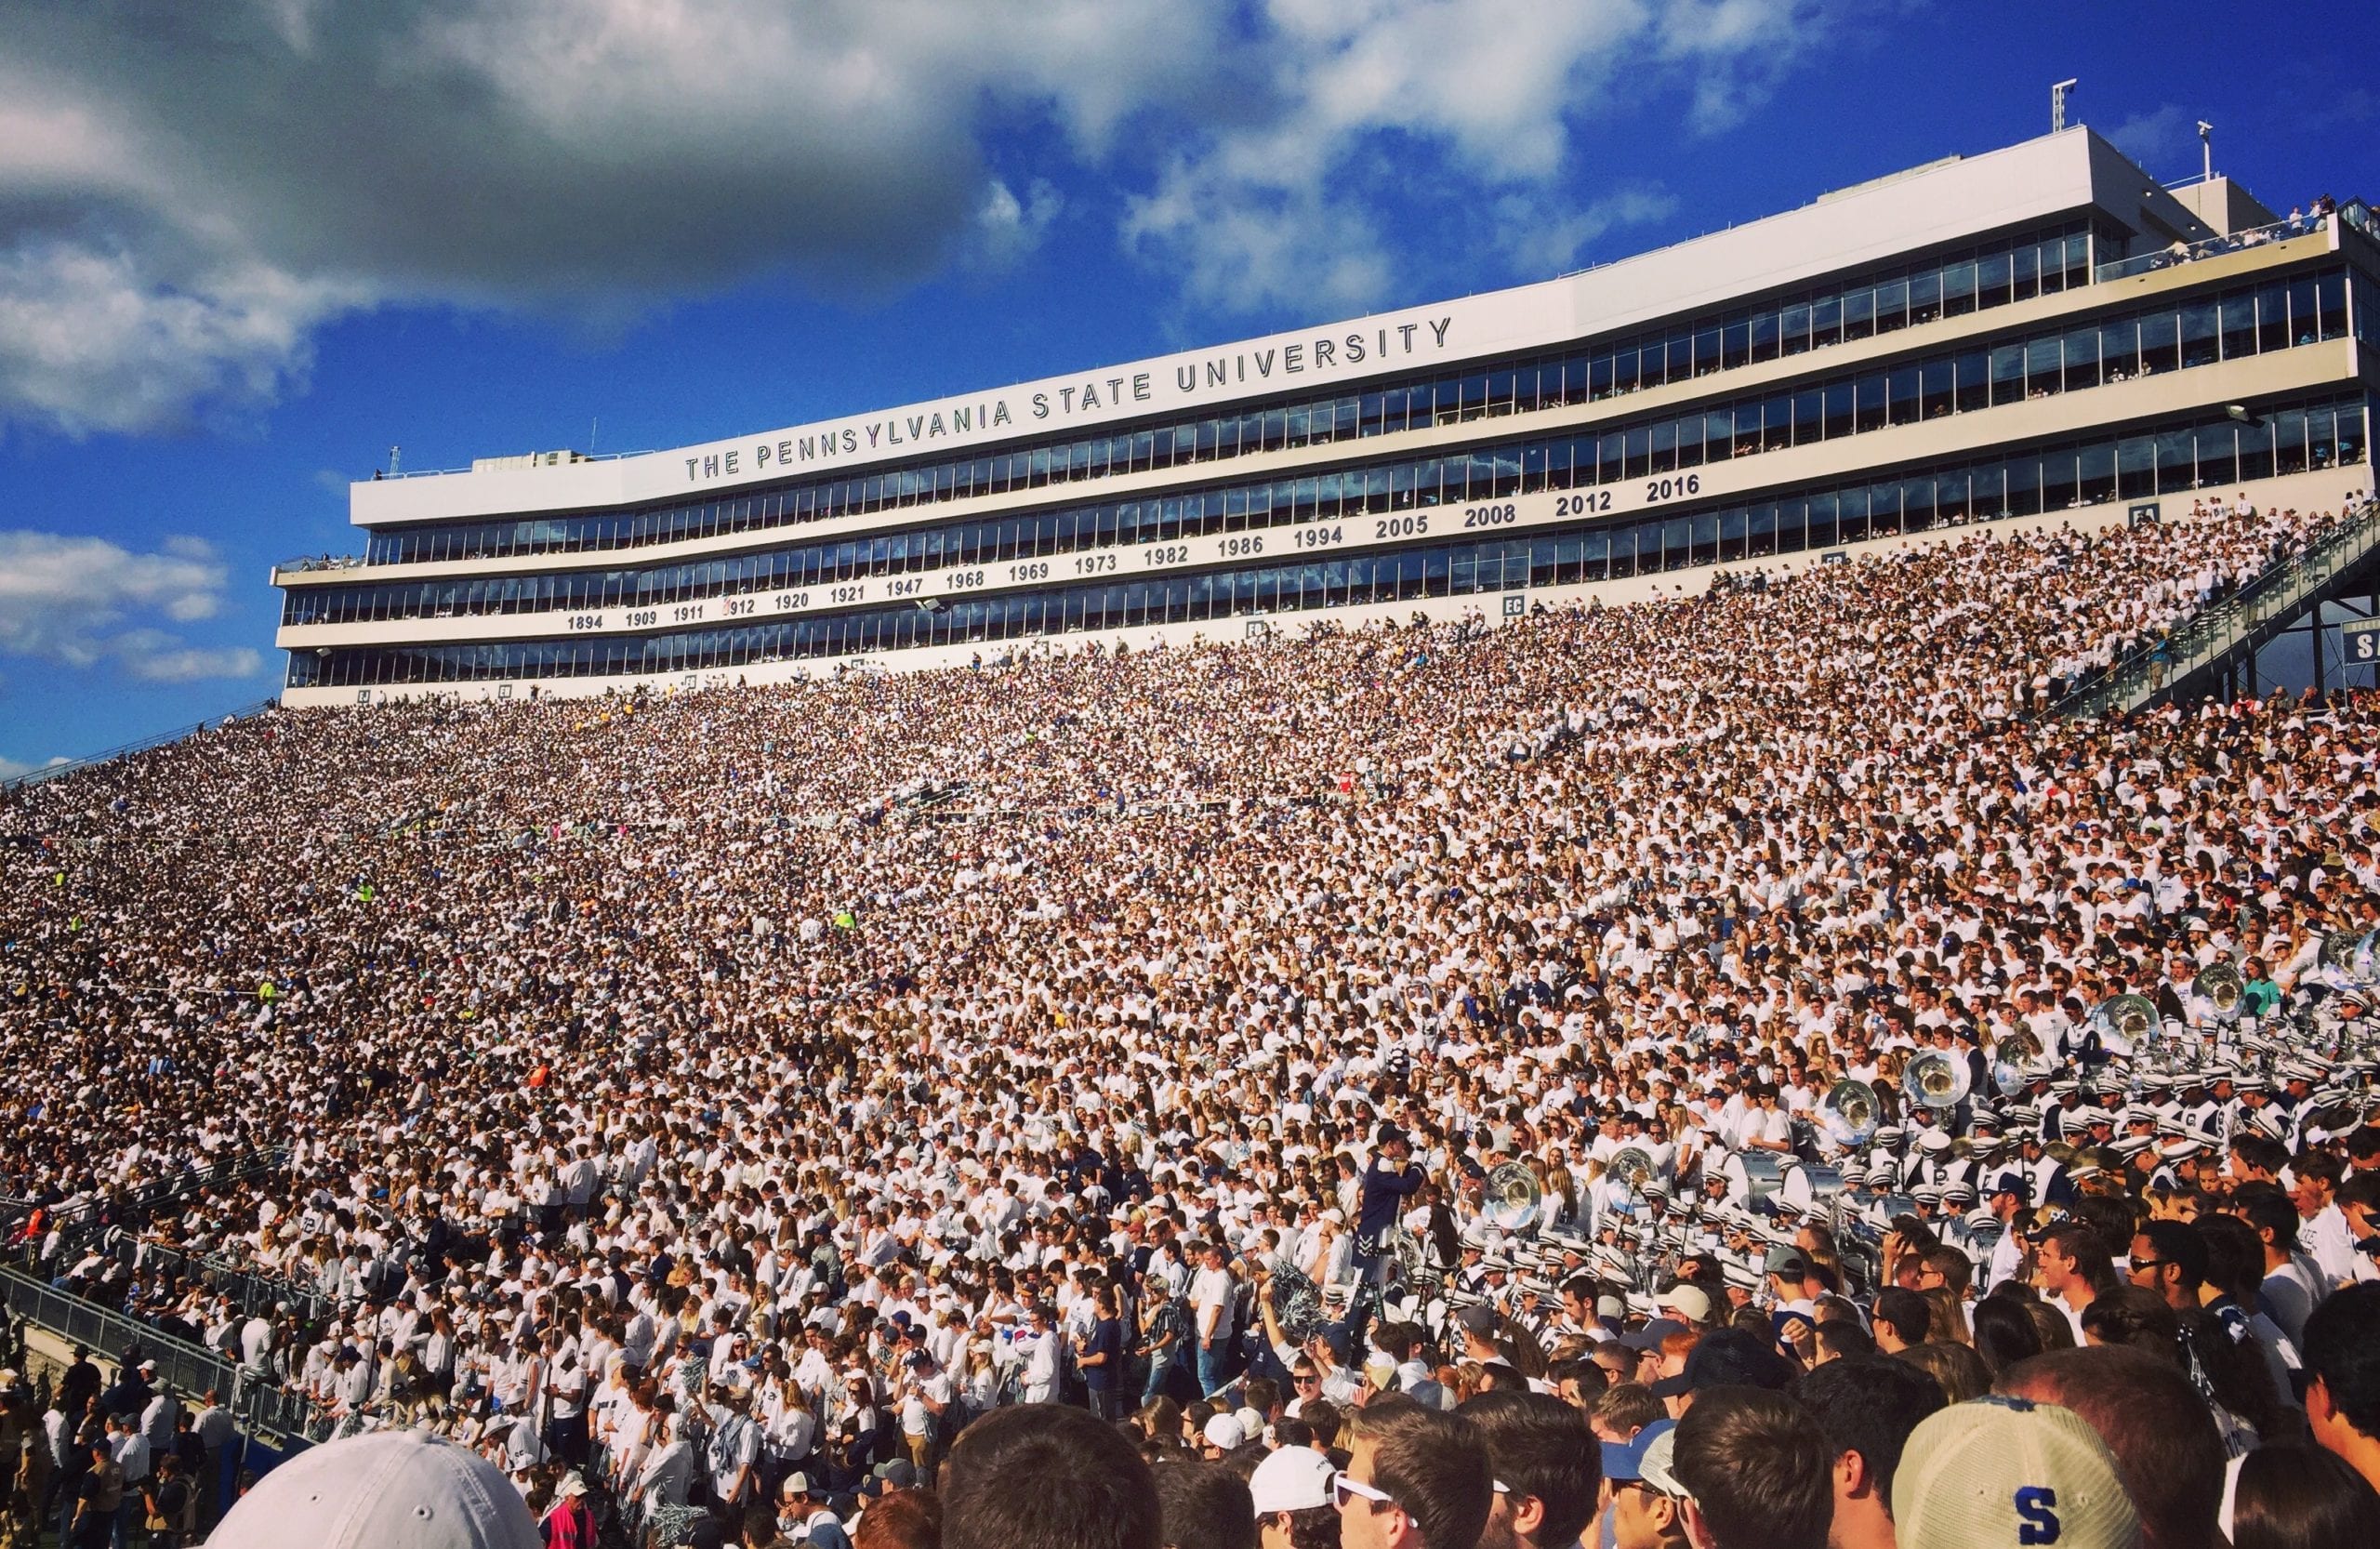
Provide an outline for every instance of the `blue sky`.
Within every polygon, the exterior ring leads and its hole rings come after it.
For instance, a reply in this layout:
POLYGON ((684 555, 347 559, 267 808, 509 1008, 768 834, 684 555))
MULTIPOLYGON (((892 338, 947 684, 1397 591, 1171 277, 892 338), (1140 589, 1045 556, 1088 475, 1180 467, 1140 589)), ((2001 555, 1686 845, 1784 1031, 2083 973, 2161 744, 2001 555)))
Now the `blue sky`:
POLYGON ((0 774, 112 746, 257 701, 278 687, 271 563, 356 547, 344 491, 401 446, 409 470, 532 449, 645 450, 785 425, 1540 278, 1798 205, 1831 187, 2043 133, 2052 79, 2081 77, 2072 111, 2170 180, 2197 171, 2196 118, 2215 121, 2217 165, 2281 210, 2320 193, 2380 195, 2380 91, 2357 81, 2380 35, 2370 7, 2326 7, 2314 26, 2213 3, 1939 6, 1881 0, 598 0, 0 1, 0 774))

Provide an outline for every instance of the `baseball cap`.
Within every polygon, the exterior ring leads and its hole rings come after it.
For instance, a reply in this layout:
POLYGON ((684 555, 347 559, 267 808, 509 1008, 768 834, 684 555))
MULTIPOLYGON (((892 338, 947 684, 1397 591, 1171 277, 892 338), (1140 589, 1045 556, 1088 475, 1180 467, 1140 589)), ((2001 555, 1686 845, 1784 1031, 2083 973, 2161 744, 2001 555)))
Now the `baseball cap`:
POLYGON ((1709 1293, 1699 1287, 1688 1284, 1680 1284, 1660 1294, 1658 1299, 1659 1304, 1675 1311, 1690 1323, 1708 1323, 1712 1311, 1712 1303, 1709 1293))
POLYGON ((1601 1448, 1604 1477, 1621 1483, 1640 1481, 1664 1492, 1682 1497, 1690 1494, 1676 1479, 1672 1465, 1676 1422, 1665 1419, 1644 1426, 1628 1443, 1603 1443, 1601 1448))
POLYGON ((1739 1385, 1782 1391, 1793 1378, 1794 1370, 1764 1339, 1741 1330, 1725 1327, 1704 1335, 1688 1354, 1680 1374, 1650 1384, 1653 1397, 1667 1398, 1713 1386, 1739 1385))
POLYGON ((1891 1489, 1897 1540, 1903 1549, 1990 1549, 2054 1542, 2061 1549, 2133 1549, 2139 1540, 2139 1517, 2122 1483, 2115 1460, 2090 1425, 2068 1408, 1994 1396, 1952 1406, 1925 1418, 1910 1436, 1891 1489))
POLYGON ((1332 1505, 1331 1479, 1335 1470, 1328 1458, 1309 1447, 1286 1447, 1270 1453, 1255 1469, 1248 1483, 1258 1516, 1332 1505))
POLYGON ((245 1549, 541 1549, 536 1524, 521 1494, 496 1466, 465 1448, 418 1430, 387 1430, 310 1448, 267 1473, 225 1516, 217 1535, 245 1549))
POLYGON ((1493 1307, 1483 1303, 1463 1308, 1458 1316, 1458 1322, 1465 1331, 1483 1336, 1494 1333, 1500 1326, 1501 1320, 1493 1307))
POLYGON ((1638 1329, 1622 1333, 1620 1337, 1620 1344, 1640 1353, 1647 1353, 1658 1349, 1668 1335, 1686 1331, 1685 1325, 1673 1319, 1655 1317, 1638 1329))
POLYGON ((1246 1439, 1242 1425, 1236 1412, 1215 1414, 1206 1423, 1203 1434, 1206 1443, 1224 1452, 1236 1450, 1246 1439))

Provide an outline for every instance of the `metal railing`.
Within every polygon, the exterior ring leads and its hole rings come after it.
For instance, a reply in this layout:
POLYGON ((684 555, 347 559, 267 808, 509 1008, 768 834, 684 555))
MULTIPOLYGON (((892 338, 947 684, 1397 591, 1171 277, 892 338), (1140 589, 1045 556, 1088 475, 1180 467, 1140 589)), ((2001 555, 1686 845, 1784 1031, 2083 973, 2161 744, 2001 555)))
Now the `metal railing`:
POLYGON ((2096 717, 2138 708, 2241 645, 2270 633, 2343 572, 2363 562, 2380 544, 2380 500, 2368 499, 2303 549, 2274 562, 2244 586, 2197 613, 2165 635, 2135 650, 2094 681, 2052 705, 2050 713, 2071 718, 2096 717))
POLYGON ((243 721, 278 705, 278 698, 268 697, 238 708, 213 718, 127 742, 90 755, 63 761, 0 780, 0 789, 16 789, 70 774, 103 762, 178 741, 220 726, 225 721, 243 721))
POLYGON ((159 1242, 144 1240, 126 1232, 107 1250, 139 1279, 154 1268, 171 1272, 180 1281, 225 1297, 234 1308, 245 1315, 271 1314, 284 1306, 309 1319, 326 1317, 333 1309, 333 1300, 310 1284, 159 1242))
POLYGON ((11 1315, 118 1366, 155 1360, 159 1381, 191 1396, 216 1392, 241 1429, 250 1434, 319 1440, 330 1435, 332 1423, 305 1396, 287 1393, 213 1352, 123 1314, 70 1294, 14 1270, 0 1268, 0 1295, 11 1315))
POLYGON ((2150 272, 2201 259, 2323 232, 2332 217, 2305 216, 2294 220, 2284 219, 2190 244, 2183 244, 2101 264, 2094 271, 2095 283, 2104 283, 2150 272))
MULTIPOLYGON (((41 1234, 24 1237, 18 1245, 18 1258, 28 1264, 38 1264, 50 1234, 55 1231, 60 1242, 54 1257, 80 1256, 112 1229, 139 1227, 161 1206, 176 1203, 212 1187, 245 1181, 286 1168, 289 1155, 284 1147, 273 1146, 237 1153, 203 1167, 194 1167, 146 1181, 130 1190, 97 1196, 54 1209, 41 1234)), ((11 1232, 19 1228, 37 1205, 28 1199, 0 1216, 11 1232)))

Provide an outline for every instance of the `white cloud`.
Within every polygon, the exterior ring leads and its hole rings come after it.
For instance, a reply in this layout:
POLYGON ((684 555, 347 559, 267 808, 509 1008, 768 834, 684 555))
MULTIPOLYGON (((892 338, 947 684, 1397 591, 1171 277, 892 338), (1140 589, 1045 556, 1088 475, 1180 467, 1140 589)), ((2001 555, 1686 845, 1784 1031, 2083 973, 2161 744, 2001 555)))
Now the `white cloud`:
POLYGON ((260 652, 249 647, 210 648, 176 647, 169 641, 144 641, 140 651, 124 649, 128 637, 119 637, 117 643, 127 673, 143 682, 161 683, 178 683, 215 678, 244 678, 255 675, 264 664, 260 652))
POLYGON ((270 266, 256 264, 192 276, 186 285, 162 285, 126 252, 45 242, 0 255, 0 406, 71 433, 178 428, 193 415, 273 401, 284 387, 301 379, 311 360, 310 330, 362 298, 355 287, 299 280, 270 266))
POLYGON ((970 255, 1021 257, 1058 210, 1056 187, 1027 175, 1015 184, 1016 221, 1003 229, 985 224, 986 123, 1048 125, 1062 156, 1099 158, 1130 116, 1199 91, 1232 0, 955 0, 882 5, 725 0, 231 0, 198 7, 159 0, 99 8, 0 0, 0 418, 75 433, 175 429, 197 417, 266 404, 303 383, 311 332, 344 312, 382 302, 540 309, 575 318, 618 315, 778 271, 841 291, 897 287, 970 255))
POLYGON ((1400 234, 1380 229, 1370 194, 1392 187, 1409 195, 1428 185, 1411 175, 1420 162, 1461 192, 1444 201, 1450 219, 1486 197, 1528 210, 1528 231, 1504 221, 1499 243, 1516 262, 1546 271, 1570 266, 1592 238, 1622 222, 1658 218, 1670 208, 1659 191, 1644 190, 1571 205, 1557 187, 1578 173, 1573 124, 1672 79, 1689 85, 1691 123, 1706 131, 1734 121, 1826 30, 1825 6, 1795 0, 1267 0, 1265 50, 1272 62, 1255 107, 1177 154, 1150 192, 1129 201, 1121 233, 1132 250, 1182 270, 1190 295, 1206 305, 1228 309, 1358 307, 1382 300, 1396 282, 1400 234))
POLYGON ((112 663, 138 681, 165 682, 254 675, 263 664, 256 650, 192 648, 184 639, 146 621, 160 617, 181 625, 209 619, 220 610, 227 571, 209 544, 194 537, 168 537, 154 553, 139 553, 103 539, 20 530, 0 532, 0 655, 24 656, 84 669, 112 663))
POLYGON ((1618 197, 1579 151, 1578 127, 1620 110, 1673 97, 1702 131, 1733 121, 1809 52, 1844 0, 129 0, 109 7, 0 1, 0 421, 75 433, 164 430, 254 410, 304 386, 315 333, 361 307, 433 304, 615 318, 768 274, 845 294, 892 290, 959 263, 992 270, 1029 259, 1064 214, 1111 201, 1125 240, 1206 306, 1363 308, 1396 286, 1411 238, 1375 212, 1385 203, 1450 225, 1507 193, 1529 202, 1537 232, 1496 234, 1508 258, 1567 263, 1611 224, 1647 218, 1659 196, 1618 197), (1095 196, 1071 192, 1069 174, 1105 184, 1095 196))
POLYGON ((1536 275, 1554 275, 1578 268, 1588 246, 1615 227, 1665 220, 1677 209, 1676 197, 1653 188, 1624 189, 1580 207, 1568 207, 1527 192, 1515 191, 1498 199, 1492 208, 1496 236, 1518 271, 1536 275))
POLYGON ((997 270, 1012 267, 1039 247, 1064 202, 1057 188, 1046 179, 1033 179, 1022 199, 1005 181, 996 179, 989 183, 975 216, 974 250, 970 258, 979 267, 997 270))
POLYGON ((0 756, 0 780, 14 779, 40 769, 56 767, 73 761, 63 755, 57 755, 37 763, 22 761, 0 756))

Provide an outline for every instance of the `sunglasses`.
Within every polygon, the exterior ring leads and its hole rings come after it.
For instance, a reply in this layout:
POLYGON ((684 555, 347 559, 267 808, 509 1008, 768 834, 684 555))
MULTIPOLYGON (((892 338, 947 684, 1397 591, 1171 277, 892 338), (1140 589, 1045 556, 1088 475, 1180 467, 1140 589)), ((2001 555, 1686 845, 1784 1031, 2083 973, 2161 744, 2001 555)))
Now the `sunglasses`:
POLYGON ((1334 1505, 1343 1511, 1354 1500, 1361 1499, 1372 1504, 1375 1511, 1383 1506, 1399 1506, 1393 1497, 1372 1486, 1355 1479, 1350 1475, 1342 1471, 1333 1474, 1331 1484, 1334 1505))

